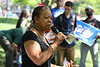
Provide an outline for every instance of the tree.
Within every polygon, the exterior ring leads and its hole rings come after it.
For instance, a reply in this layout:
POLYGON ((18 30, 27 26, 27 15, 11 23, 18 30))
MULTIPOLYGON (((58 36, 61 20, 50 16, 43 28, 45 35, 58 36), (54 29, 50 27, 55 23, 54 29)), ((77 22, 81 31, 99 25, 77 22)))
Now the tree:
POLYGON ((55 2, 57 0, 11 0, 14 4, 18 4, 22 6, 23 7, 25 7, 27 5, 34 8, 35 7, 39 4, 41 3, 47 6, 52 7, 52 6, 55 2))
POLYGON ((91 5, 94 9, 94 14, 100 14, 100 8, 99 10, 100 6, 99 3, 100 5, 100 0, 82 0, 78 2, 76 2, 78 1, 74 2, 75 13, 78 13, 78 7, 80 6, 82 10, 81 14, 84 15, 85 15, 85 8, 87 5, 91 5))
MULTIPOLYGON (((93 7, 95 11, 94 14, 100 14, 100 8, 99 10, 100 6, 99 3, 100 5, 100 0, 78 0, 80 1, 75 0, 74 3, 74 13, 77 14, 78 12, 79 7, 81 7, 81 11, 82 9, 81 14, 84 15, 85 15, 85 7, 88 5, 94 6, 93 7)), ((16 5, 17 4, 21 6, 23 8, 25 8, 26 5, 30 6, 32 8, 36 8, 34 7, 38 6, 38 4, 43 4, 50 7, 51 9, 54 4, 55 4, 56 0, 10 0, 16 5)))
POLYGON ((41 0, 41 3, 45 5, 50 7, 51 8, 54 4, 56 1, 57 0, 41 0))
POLYGON ((22 7, 25 7, 27 5, 33 7, 37 6, 38 2, 39 3, 41 2, 38 0, 12 0, 12 1, 15 5, 18 4, 22 7))

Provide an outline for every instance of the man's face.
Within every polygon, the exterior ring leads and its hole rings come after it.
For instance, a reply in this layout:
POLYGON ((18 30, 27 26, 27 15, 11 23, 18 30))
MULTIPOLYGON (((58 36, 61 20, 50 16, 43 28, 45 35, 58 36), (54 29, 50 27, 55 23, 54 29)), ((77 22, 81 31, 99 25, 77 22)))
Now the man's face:
POLYGON ((63 2, 63 0, 57 0, 56 4, 57 2, 57 6, 62 6, 63 2))
POLYGON ((67 15, 68 13, 69 15, 72 9, 72 7, 68 6, 64 6, 65 10, 65 14, 67 15))
POLYGON ((93 12, 93 10, 88 8, 85 9, 86 14, 88 17, 92 16, 93 12))

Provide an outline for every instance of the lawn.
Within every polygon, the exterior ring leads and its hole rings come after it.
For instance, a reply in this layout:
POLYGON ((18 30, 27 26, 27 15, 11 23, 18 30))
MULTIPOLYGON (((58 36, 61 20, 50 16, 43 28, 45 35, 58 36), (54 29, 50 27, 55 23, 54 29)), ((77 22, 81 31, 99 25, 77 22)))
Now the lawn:
MULTIPOLYGON (((15 24, 4 23, 0 23, 0 30, 5 30, 15 28, 15 24)), ((5 55, 4 51, 1 46, 0 44, 0 67, 4 67, 5 61, 5 55)))
MULTIPOLYGON (((74 60, 75 64, 79 65, 80 57, 80 43, 82 42, 78 41, 76 42, 75 51, 75 62, 74 60)), ((0 23, 0 30, 10 29, 15 28, 16 23, 12 24, 8 23, 0 23)), ((2 48, 1 47, 0 45, 0 66, 1 67, 1 66, 4 67, 5 58, 5 54, 2 48)), ((92 63, 92 59, 89 51, 87 56, 86 63, 86 67, 93 67, 92 63)), ((99 54, 98 52, 99 57, 98 62, 99 60, 99 67, 100 65, 100 45, 99 46, 99 54)), ((98 40, 99 44, 100 44, 100 39, 98 40)))

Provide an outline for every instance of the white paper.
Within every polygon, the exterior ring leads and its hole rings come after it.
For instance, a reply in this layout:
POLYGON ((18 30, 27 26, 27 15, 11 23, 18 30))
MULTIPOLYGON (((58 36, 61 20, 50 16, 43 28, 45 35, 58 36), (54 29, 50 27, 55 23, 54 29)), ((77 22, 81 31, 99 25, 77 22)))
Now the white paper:
POLYGON ((76 37, 72 34, 70 34, 67 36, 67 40, 70 45, 76 37))

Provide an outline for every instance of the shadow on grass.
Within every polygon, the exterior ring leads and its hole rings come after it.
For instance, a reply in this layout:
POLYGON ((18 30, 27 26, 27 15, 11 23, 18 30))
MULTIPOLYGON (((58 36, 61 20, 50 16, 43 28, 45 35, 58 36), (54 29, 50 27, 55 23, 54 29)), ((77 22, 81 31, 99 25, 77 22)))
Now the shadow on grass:
POLYGON ((5 67, 5 53, 1 46, 0 47, 0 67, 5 67))

